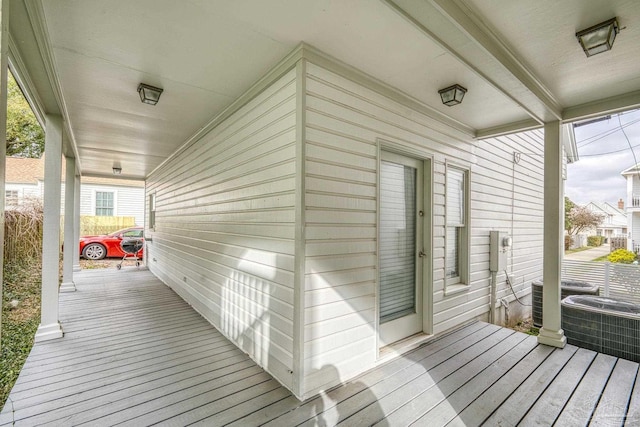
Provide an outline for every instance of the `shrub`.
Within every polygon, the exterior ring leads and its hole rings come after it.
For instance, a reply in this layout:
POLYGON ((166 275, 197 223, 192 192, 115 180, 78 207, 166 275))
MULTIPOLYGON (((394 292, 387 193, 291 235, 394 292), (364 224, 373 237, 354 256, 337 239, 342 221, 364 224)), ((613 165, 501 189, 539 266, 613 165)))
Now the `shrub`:
POLYGON ((39 262, 42 252, 43 212, 43 206, 41 201, 37 199, 31 199, 18 206, 5 210, 4 264, 19 263, 29 263, 35 260, 39 262))
POLYGON ((609 262, 615 263, 632 264, 636 259, 636 255, 634 252, 623 249, 618 249, 609 254, 607 258, 609 262))
POLYGON ((588 236, 587 241, 587 245, 593 247, 600 246, 603 244, 604 238, 603 236, 588 236))
POLYGON ((571 236, 567 235, 564 236, 564 241, 565 251, 566 251, 570 249, 572 239, 571 236))

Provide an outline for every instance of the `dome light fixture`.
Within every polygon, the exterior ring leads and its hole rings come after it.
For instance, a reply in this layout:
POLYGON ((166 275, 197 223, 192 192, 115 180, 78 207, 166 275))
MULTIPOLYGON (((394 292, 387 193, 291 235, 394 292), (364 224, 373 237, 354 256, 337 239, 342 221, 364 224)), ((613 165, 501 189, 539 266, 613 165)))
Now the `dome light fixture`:
POLYGON ((151 105, 155 105, 158 103, 160 96, 163 91, 163 89, 152 86, 142 83, 140 83, 137 89, 140 96, 141 102, 151 105))
POLYGON ((453 106, 461 103, 467 91, 467 89, 458 84, 453 85, 448 87, 440 90, 438 92, 440 95, 443 104, 449 106, 453 106))
POLYGON ((611 50, 612 47, 617 34, 620 30, 618 25, 617 18, 613 18, 583 30, 577 32, 576 36, 587 57, 588 57, 611 50))

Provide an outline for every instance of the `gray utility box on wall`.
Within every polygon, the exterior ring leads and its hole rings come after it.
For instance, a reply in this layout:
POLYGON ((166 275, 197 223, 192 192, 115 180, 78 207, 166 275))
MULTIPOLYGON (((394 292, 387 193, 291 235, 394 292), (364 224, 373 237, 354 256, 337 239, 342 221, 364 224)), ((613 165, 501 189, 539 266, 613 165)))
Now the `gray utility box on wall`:
MULTIPOLYGON (((594 295, 599 296, 600 292, 599 293, 600 288, 599 285, 595 285, 585 282, 566 280, 561 280, 561 300, 571 295, 594 295)), ((534 281, 532 284, 532 310, 533 324, 538 327, 542 326, 542 317, 543 305, 542 301, 543 283, 542 281, 534 281)))

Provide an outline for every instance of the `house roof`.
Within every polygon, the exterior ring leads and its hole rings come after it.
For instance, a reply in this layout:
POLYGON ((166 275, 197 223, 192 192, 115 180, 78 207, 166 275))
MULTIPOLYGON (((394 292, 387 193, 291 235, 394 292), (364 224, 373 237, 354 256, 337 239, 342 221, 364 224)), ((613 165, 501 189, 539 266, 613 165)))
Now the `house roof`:
POLYGON ((467 140, 540 127, 546 122, 570 122, 640 106, 640 81, 637 77, 637 65, 640 61, 640 11, 635 0, 535 2, 528 0, 354 0, 350 1, 310 0, 200 2, 99 0, 10 0, 10 60, 16 76, 41 120, 48 114, 60 114, 65 124, 63 154, 74 157, 82 175, 110 176, 113 163, 122 165, 123 177, 144 179, 182 146, 202 133, 216 120, 242 104, 233 102, 262 88, 258 83, 272 69, 274 79, 303 56, 317 63, 327 59, 339 63, 349 77, 371 79, 382 94, 392 89, 403 104, 426 111, 452 135, 467 140), (611 51, 587 58, 576 40, 575 32, 616 16, 622 28, 611 51), (454 107, 443 106, 437 91, 456 82, 468 89, 463 103, 454 107), (141 82, 165 89, 156 107, 140 103, 136 89, 141 82), (140 26, 140 17, 153 24, 140 26))
POLYGON ((608 223, 602 224, 605 226, 612 226, 627 227, 627 215, 625 211, 621 210, 607 202, 590 202, 585 206, 591 207, 592 211, 595 208, 603 214, 610 218, 608 223))
POLYGON ((626 176, 631 175, 638 174, 640 170, 640 163, 637 164, 626 169, 621 172, 621 175, 626 176))
MULTIPOLYGON (((31 158, 9 157, 6 160, 6 183, 19 184, 31 184, 35 185, 44 179, 44 156, 38 159, 31 158)), ((91 184, 117 186, 138 187, 145 187, 144 181, 102 177, 82 177, 80 181, 84 184, 91 184)), ((65 165, 63 161, 62 168, 62 180, 64 183, 65 173, 65 165)))
POLYGON ((13 157, 6 157, 6 173, 5 177, 6 183, 25 184, 31 184, 35 185, 43 178, 44 164, 41 159, 13 157))

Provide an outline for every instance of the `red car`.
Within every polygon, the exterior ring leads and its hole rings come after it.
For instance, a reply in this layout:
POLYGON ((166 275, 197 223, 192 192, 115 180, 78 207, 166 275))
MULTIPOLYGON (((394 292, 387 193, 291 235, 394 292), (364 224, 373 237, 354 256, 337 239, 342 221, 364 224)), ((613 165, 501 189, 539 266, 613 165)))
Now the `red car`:
MULTIPOLYGON (((84 236, 79 239, 79 250, 80 256, 87 259, 98 260, 107 257, 113 257, 122 258, 125 254, 121 247, 123 239, 143 239, 143 227, 133 227, 120 230, 107 235, 95 236, 84 236)), ((142 258, 143 249, 138 252, 138 258, 142 258)))

